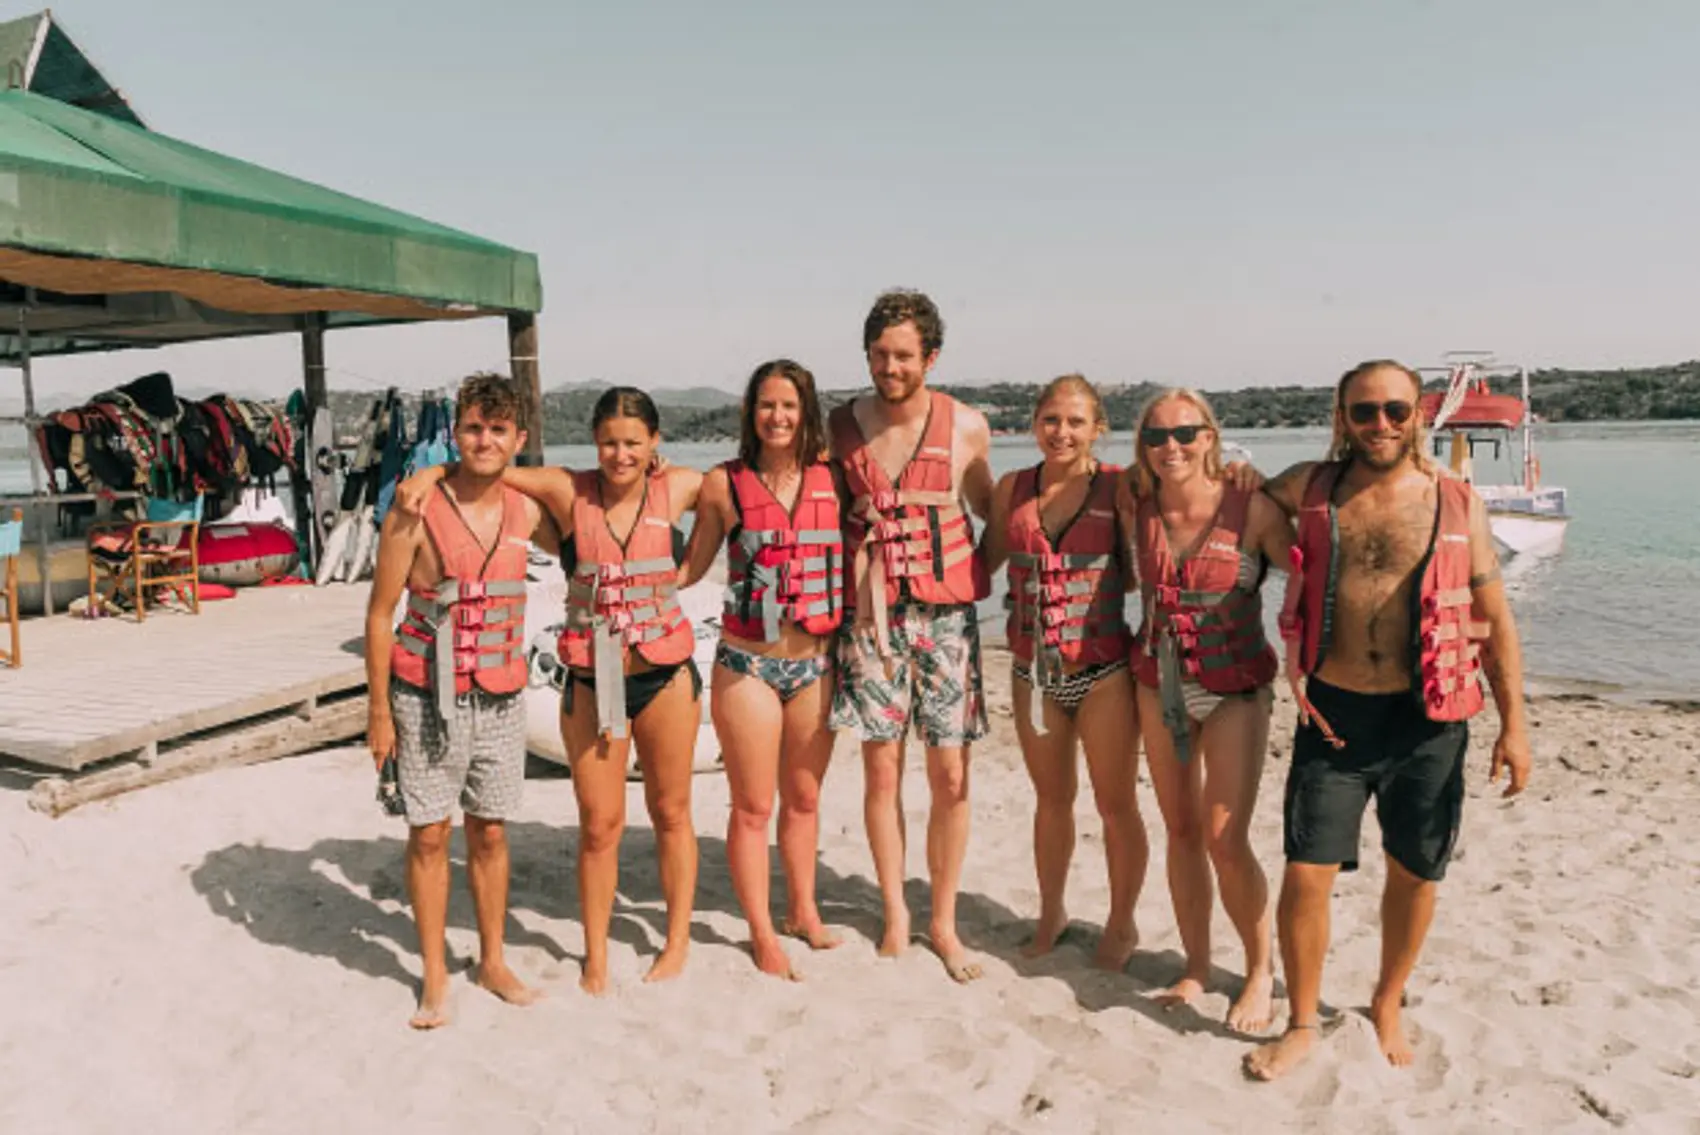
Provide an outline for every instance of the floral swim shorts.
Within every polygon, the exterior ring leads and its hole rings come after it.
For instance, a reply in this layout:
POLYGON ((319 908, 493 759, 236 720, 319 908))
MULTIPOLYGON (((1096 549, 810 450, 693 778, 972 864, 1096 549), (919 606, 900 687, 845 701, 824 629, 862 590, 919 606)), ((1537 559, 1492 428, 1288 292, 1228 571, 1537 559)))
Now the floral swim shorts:
POLYGON ((867 741, 900 740, 911 726, 925 745, 936 747, 957 747, 984 736, 989 730, 982 692, 980 642, 974 605, 933 605, 903 600, 890 609, 888 622, 893 667, 889 677, 877 650, 873 626, 852 628, 848 622, 838 635, 836 648, 839 677, 830 725, 833 729, 855 727, 867 741))

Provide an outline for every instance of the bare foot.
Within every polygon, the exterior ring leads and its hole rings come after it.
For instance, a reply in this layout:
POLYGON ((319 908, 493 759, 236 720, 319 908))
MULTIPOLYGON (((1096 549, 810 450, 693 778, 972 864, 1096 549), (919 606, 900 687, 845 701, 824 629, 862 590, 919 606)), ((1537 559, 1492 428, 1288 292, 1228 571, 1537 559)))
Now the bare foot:
POLYGON ((930 935, 932 947, 943 963, 948 975, 956 983, 965 985, 984 977, 984 970, 980 963, 974 960, 954 932, 942 932, 935 930, 930 935))
POLYGON ((1272 972, 1266 971, 1248 976, 1240 994, 1228 1011, 1226 1023, 1229 1030, 1246 1035, 1256 1035, 1266 1033, 1273 1023, 1273 993, 1274 981, 1272 972))
POLYGON ((751 949, 754 960, 759 970, 764 973, 790 981, 798 981, 802 979, 795 970, 777 938, 768 937, 764 939, 752 940, 751 949))
POLYGON ((600 997, 608 991, 608 975, 605 961, 593 964, 587 960, 581 974, 579 986, 587 994, 600 997))
POLYGON ((644 983, 653 983, 673 979, 682 972, 688 952, 688 943, 667 944, 643 979, 644 983))
POLYGON ((910 926, 908 913, 904 912, 900 918, 893 918, 888 915, 880 944, 877 951, 879 956, 888 958, 900 956, 907 948, 910 940, 910 926))
POLYGON ((780 931, 785 935, 799 939, 807 943, 811 949, 818 951, 835 949, 843 943, 842 937, 829 929, 817 917, 811 921, 786 920, 780 931))
POLYGON ((1316 1024, 1290 1025, 1280 1038, 1258 1047, 1246 1055, 1242 1064, 1248 1076, 1261 1081, 1272 1081, 1282 1077, 1305 1058, 1317 1041, 1318 1033, 1316 1024))
POLYGON ((445 972, 442 976, 425 978, 416 1011, 409 1021, 409 1026, 417 1030, 432 1030, 448 1025, 452 1019, 448 1010, 449 994, 449 979, 445 972))
POLYGON ((1371 1002, 1370 1015, 1376 1031, 1381 1052, 1393 1067, 1407 1067, 1413 1063, 1414 1055, 1402 1025, 1401 1004, 1397 998, 1388 1002, 1371 1002))
POLYGON ((1065 911, 1059 911, 1053 916, 1047 917, 1042 915, 1035 925, 1033 935, 1028 944, 1022 948, 1021 954, 1024 958, 1035 959, 1050 953, 1067 930, 1069 925, 1068 917, 1065 911))
POLYGON ((1164 1008, 1172 1010, 1191 1003, 1204 993, 1204 980, 1189 975, 1182 978, 1169 988, 1154 995, 1153 1000, 1164 1008))
POLYGON ((1122 929, 1106 928, 1101 935, 1094 954, 1094 964, 1101 969, 1117 973, 1123 970, 1137 949, 1139 940, 1137 929, 1132 924, 1122 929))
POLYGON ((526 1006, 534 1003, 543 996, 542 992, 526 985, 501 961, 480 965, 473 977, 474 984, 482 987, 510 1005, 526 1006))

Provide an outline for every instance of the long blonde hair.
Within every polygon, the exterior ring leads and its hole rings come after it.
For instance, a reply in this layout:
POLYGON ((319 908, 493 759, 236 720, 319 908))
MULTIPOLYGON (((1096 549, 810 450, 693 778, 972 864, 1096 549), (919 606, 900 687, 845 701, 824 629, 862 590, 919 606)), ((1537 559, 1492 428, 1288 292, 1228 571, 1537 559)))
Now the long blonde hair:
POLYGON ((1161 391, 1144 404, 1135 427, 1135 481, 1137 496, 1145 497, 1156 489, 1157 479, 1150 471, 1143 432, 1156 408, 1166 402, 1176 400, 1187 402, 1197 409, 1211 435, 1210 447, 1204 458, 1204 472, 1211 480, 1221 480, 1224 466, 1220 425, 1211 406, 1202 394, 1192 388, 1172 387, 1161 391))
POLYGON ((1411 368, 1391 359, 1375 359, 1362 362, 1349 370, 1340 378, 1335 392, 1332 422, 1332 435, 1327 460, 1335 462, 1351 460, 1353 452, 1348 426, 1349 422, 1348 408, 1345 400, 1347 387, 1357 378, 1365 377, 1379 370, 1390 369, 1401 373, 1411 381, 1414 391, 1411 433, 1406 451, 1417 468, 1424 473, 1434 473, 1434 464, 1429 456, 1427 431, 1421 405, 1422 383, 1420 375, 1411 368))

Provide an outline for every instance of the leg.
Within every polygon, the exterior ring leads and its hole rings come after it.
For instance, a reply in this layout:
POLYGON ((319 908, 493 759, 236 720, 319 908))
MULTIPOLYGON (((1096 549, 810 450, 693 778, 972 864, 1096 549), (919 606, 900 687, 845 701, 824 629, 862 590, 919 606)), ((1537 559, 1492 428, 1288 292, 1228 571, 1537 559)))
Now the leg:
POLYGON ((1251 848, 1249 833, 1267 748, 1270 703, 1261 692, 1254 698, 1229 698, 1220 703, 1204 723, 1201 752, 1206 778, 1204 789, 1207 847, 1225 908, 1244 946, 1246 982, 1226 1017, 1229 1028, 1242 1032, 1261 1033, 1272 1024, 1273 977, 1268 882, 1251 848))
POLYGON ((1105 969, 1121 971, 1138 946, 1138 934, 1133 914, 1146 873, 1149 850, 1145 828, 1138 809, 1136 793, 1137 757, 1139 739, 1137 706, 1132 676, 1124 669, 1102 678, 1079 706, 1076 717, 1094 797, 1103 828, 1110 892, 1110 909, 1095 956, 1096 964, 1105 969))
POLYGON ((415 1029, 433 1029, 449 1023, 448 1002, 449 975, 447 970, 445 932, 450 879, 448 847, 451 831, 451 820, 410 827, 407 851, 407 885, 419 935, 423 974, 423 986, 417 1010, 409 1022, 415 1029))
POLYGON ((928 747, 926 756, 931 798, 928 828, 927 854, 932 896, 932 911, 929 936, 949 975, 960 984, 978 979, 983 973, 981 966, 970 960, 956 928, 956 902, 972 817, 968 797, 969 745, 955 746, 928 747))
POLYGON ((475 982, 510 1004, 527 1005, 538 999, 539 994, 523 984, 507 965, 503 953, 503 931, 506 918, 510 869, 508 844, 503 820, 485 820, 470 814, 464 818, 468 853, 468 880, 474 904, 480 942, 480 961, 475 982))
POLYGON ((759 969, 774 976, 793 977, 792 968, 774 930, 769 905, 769 834, 781 749, 782 708, 776 693, 758 678, 738 673, 718 663, 712 670, 711 713, 722 751, 731 798, 727 837, 727 854, 732 883, 750 928, 752 953, 759 969))
POLYGON ((686 963, 698 865, 698 848, 690 809, 695 739, 700 716, 700 704, 689 664, 676 672, 664 690, 632 721, 632 734, 644 780, 645 799, 657 840, 662 888, 667 912, 666 943, 644 979, 645 983, 675 978, 686 963))
POLYGON ((1320 984, 1330 935, 1330 899, 1339 866, 1288 862, 1277 911, 1282 959, 1289 995, 1289 1021, 1285 1035, 1256 1049, 1246 1056, 1245 1069, 1257 1079, 1277 1080, 1306 1056, 1317 1041, 1320 984))
POLYGON ((1030 682, 1020 678, 1011 679, 1015 729, 1036 797, 1033 830, 1034 855, 1040 900, 1039 917, 1031 940, 1021 953, 1032 959, 1049 953, 1068 925, 1065 903, 1066 882, 1075 841, 1074 806, 1078 788, 1075 722, 1049 698, 1039 699, 1046 734, 1036 734, 1031 717, 1030 682))
POLYGON ((830 671, 784 703, 779 775, 780 800, 779 845, 787 886, 787 914, 783 930, 808 942, 812 950, 831 949, 841 944, 841 939, 825 927, 816 904, 815 883, 819 825, 818 805, 822 783, 831 757, 834 737, 828 723, 834 677, 830 671))
POLYGON ((1167 833, 1167 873, 1172 902, 1186 960, 1183 976, 1157 999, 1167 1005, 1188 1003, 1203 992, 1210 974, 1210 921, 1214 895, 1204 830, 1201 745, 1197 729, 1191 741, 1192 760, 1181 762, 1162 714, 1159 691, 1141 684, 1138 689, 1139 716, 1153 783, 1167 833))
POLYGON ((1438 884, 1414 874, 1388 854, 1386 882, 1381 905, 1382 931, 1381 971, 1371 1005, 1371 1014, 1383 1054, 1391 1065, 1402 1067, 1412 1063, 1413 1055, 1402 1026, 1401 1012, 1405 988, 1433 919, 1438 884))
POLYGON ((899 739, 892 741, 866 741, 863 745, 865 790, 864 801, 864 820, 884 909, 884 929, 878 950, 879 956, 894 957, 905 951, 909 941, 910 917, 904 894, 906 851, 906 833, 902 796, 904 741, 899 739))
POLYGON ((595 703, 588 689, 580 685, 571 713, 563 715, 562 729, 579 817, 578 879, 585 940, 585 962, 579 985, 587 992, 597 996, 606 991, 608 982, 608 939, 618 879, 618 848, 625 823, 626 775, 630 739, 610 740, 597 735, 595 703))

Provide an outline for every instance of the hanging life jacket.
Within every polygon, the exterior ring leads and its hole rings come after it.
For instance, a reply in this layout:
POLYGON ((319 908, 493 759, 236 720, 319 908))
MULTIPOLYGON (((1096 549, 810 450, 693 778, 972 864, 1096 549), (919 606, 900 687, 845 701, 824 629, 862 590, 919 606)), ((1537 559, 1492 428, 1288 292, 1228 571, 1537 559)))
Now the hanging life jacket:
POLYGON ((1004 538, 1008 550, 1007 639, 1011 654, 1030 668, 1031 721, 1036 732, 1044 733, 1041 692, 1046 676, 1071 664, 1096 664, 1127 658, 1130 638, 1125 619, 1126 572, 1119 556, 1120 538, 1114 499, 1120 468, 1106 465, 1098 468, 1080 510, 1055 544, 1045 531, 1038 506, 1040 467, 1017 472, 1004 538))
POLYGON ((843 553, 838 496, 829 466, 821 462, 804 467, 794 511, 788 512, 751 468, 736 459, 724 464, 739 522, 727 538, 728 575, 722 624, 723 631, 751 641, 777 642, 786 619, 810 635, 828 635, 841 624, 843 612, 843 553))
POLYGON ((1160 690, 1164 717, 1181 761, 1190 757, 1190 725, 1180 681, 1191 680, 1218 696, 1244 693, 1270 683, 1278 672, 1278 660, 1264 633, 1261 593, 1242 586, 1242 540, 1252 493, 1226 486, 1217 513, 1198 550, 1177 565, 1154 493, 1139 501, 1137 544, 1140 577, 1146 588, 1144 621, 1132 657, 1136 677, 1143 685, 1160 690), (1164 665, 1167 652, 1173 652, 1173 665, 1164 665))
POLYGON ((625 648, 630 647, 653 666, 680 665, 694 654, 695 635, 676 598, 678 566, 673 556, 671 511, 666 475, 652 475, 646 483, 639 513, 623 547, 609 529, 597 469, 574 474, 575 494, 571 531, 578 561, 568 582, 565 625, 558 641, 558 655, 569 667, 593 670, 599 734, 620 739, 629 735, 625 691, 625 648))
MULTIPOLYGON (((1488 626, 1471 618, 1470 510, 1474 493, 1467 482, 1442 475, 1437 478, 1437 515, 1429 549, 1421 568, 1413 615, 1417 637, 1413 681, 1428 719, 1438 722, 1464 721, 1483 709, 1485 699, 1480 684, 1480 643, 1488 637, 1488 626)), ((1306 487, 1299 515, 1294 557, 1295 577, 1288 582, 1300 599, 1282 618, 1282 636, 1298 647, 1300 672, 1313 675, 1322 664, 1332 637, 1333 602, 1338 574, 1338 536, 1333 493, 1347 466, 1343 461, 1318 464, 1306 487)))
POLYGON ((986 596, 990 589, 982 558, 976 552, 971 524, 953 487, 954 399, 933 390, 927 420, 919 445, 894 484, 874 457, 848 403, 831 411, 829 427, 853 503, 843 522, 846 555, 852 564, 853 586, 844 606, 871 609, 879 654, 889 659, 888 607, 905 598, 929 604, 950 605, 972 603, 986 596))
POLYGON ((479 542, 442 486, 427 501, 423 519, 428 533, 441 561, 444 578, 435 587, 409 592, 392 655, 393 677, 415 687, 433 691, 444 722, 451 718, 456 699, 469 693, 474 686, 494 695, 514 694, 525 688, 528 674, 524 637, 527 562, 531 531, 523 496, 504 486, 501 527, 495 548, 487 551, 479 542))

